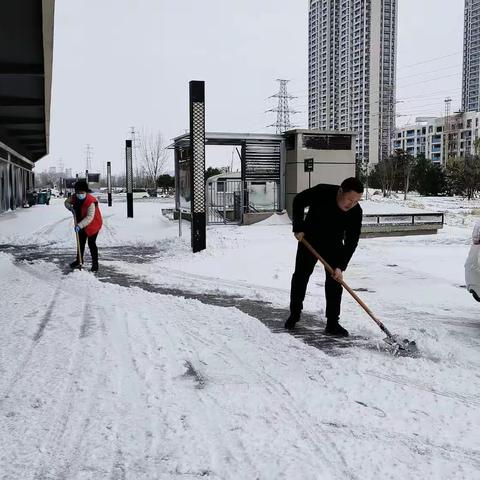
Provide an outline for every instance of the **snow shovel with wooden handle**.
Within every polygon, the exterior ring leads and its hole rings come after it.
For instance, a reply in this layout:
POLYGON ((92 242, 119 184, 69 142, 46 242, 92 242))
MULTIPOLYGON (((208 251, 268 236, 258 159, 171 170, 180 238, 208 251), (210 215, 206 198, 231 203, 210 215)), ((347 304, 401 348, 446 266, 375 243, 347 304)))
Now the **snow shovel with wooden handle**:
MULTIPOLYGON (((79 262, 79 267, 78 265, 79 270, 82 270, 83 264, 83 260, 81 252, 80 244, 79 233, 76 231, 75 230, 77 249, 77 254, 79 262)), ((71 212, 73 213, 74 223, 75 228, 77 225, 76 215, 75 212, 71 212)))
MULTIPOLYGON (((365 311, 374 321, 387 336, 384 340, 388 344, 393 346, 396 350, 403 350, 412 353, 417 352, 417 347, 415 341, 410 341, 407 339, 400 339, 397 335, 393 335, 386 327, 373 313, 369 308, 347 284, 342 280, 339 282, 345 290, 347 290, 350 294, 365 311)), ((315 257, 322 263, 327 271, 332 275, 334 274, 334 270, 318 253, 304 237, 301 241, 312 254, 315 257)))

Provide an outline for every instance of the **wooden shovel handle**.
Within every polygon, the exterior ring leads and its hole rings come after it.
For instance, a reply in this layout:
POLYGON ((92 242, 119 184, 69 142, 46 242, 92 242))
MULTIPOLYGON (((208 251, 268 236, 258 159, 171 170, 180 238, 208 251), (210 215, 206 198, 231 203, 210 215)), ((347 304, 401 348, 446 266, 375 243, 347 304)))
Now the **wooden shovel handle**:
MULTIPOLYGON (((344 280, 338 281, 350 294, 365 311, 375 322, 388 337, 391 337, 392 335, 381 321, 377 319, 373 313, 369 308, 358 296, 346 283, 344 280)), ((322 263, 329 274, 333 275, 334 271, 332 267, 324 260, 312 246, 305 238, 302 238, 301 243, 303 243, 305 246, 312 254, 315 257, 322 263)))
MULTIPOLYGON (((77 247, 77 252, 79 260, 80 268, 83 266, 83 259, 81 254, 80 245, 79 233, 75 231, 77 247)), ((77 224, 76 215, 74 211, 73 213, 74 221, 74 225, 76 228, 77 224)))

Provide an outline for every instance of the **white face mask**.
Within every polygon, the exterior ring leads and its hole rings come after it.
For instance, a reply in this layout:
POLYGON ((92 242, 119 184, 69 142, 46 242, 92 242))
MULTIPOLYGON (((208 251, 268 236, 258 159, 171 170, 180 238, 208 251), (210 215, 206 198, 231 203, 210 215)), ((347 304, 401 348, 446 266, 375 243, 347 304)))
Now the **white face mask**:
POLYGON ((84 193, 79 193, 75 195, 77 196, 76 197, 80 200, 84 200, 86 198, 86 194, 84 193))

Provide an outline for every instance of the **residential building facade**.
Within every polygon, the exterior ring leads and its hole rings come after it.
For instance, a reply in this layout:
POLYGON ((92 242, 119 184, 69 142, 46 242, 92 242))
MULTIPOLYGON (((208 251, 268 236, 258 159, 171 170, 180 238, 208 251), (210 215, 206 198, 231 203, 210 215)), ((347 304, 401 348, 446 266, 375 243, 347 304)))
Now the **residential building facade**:
POLYGON ((309 129, 356 132, 356 161, 367 161, 373 165, 389 154, 395 126, 395 94, 397 10, 397 0, 310 0, 309 21, 309 129))
POLYGON ((463 60, 462 95, 462 109, 464 112, 475 111, 480 111, 480 0, 465 0, 464 21, 464 37, 463 60))
POLYGON ((397 128, 392 146, 394 150, 400 149, 415 157, 422 155, 438 164, 445 165, 448 158, 461 157, 475 153, 475 142, 479 137, 480 112, 467 112, 454 114, 448 117, 434 117, 418 118, 415 124, 397 128))

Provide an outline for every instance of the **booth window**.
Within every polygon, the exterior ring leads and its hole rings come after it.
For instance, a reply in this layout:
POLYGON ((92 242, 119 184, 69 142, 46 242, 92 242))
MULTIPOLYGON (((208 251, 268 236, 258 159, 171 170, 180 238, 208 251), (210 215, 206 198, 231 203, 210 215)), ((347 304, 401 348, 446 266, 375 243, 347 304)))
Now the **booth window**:
POLYGON ((314 150, 351 150, 351 135, 339 135, 317 134, 302 134, 302 142, 303 148, 314 150))

